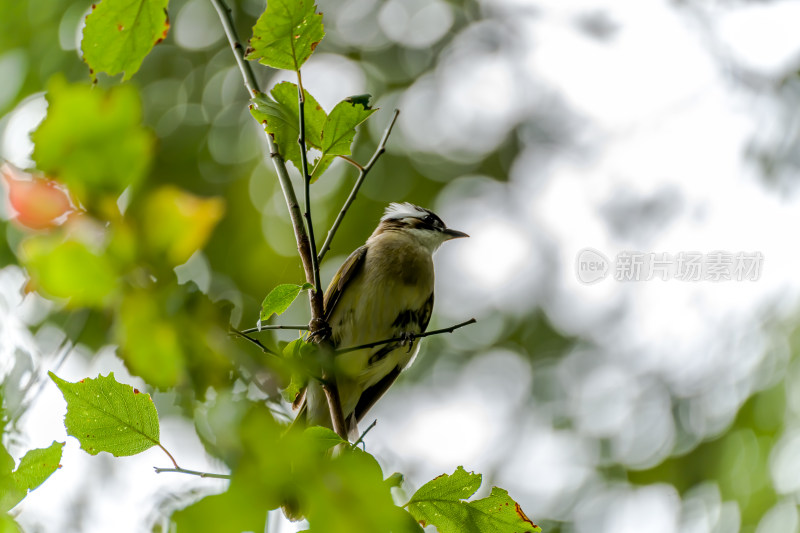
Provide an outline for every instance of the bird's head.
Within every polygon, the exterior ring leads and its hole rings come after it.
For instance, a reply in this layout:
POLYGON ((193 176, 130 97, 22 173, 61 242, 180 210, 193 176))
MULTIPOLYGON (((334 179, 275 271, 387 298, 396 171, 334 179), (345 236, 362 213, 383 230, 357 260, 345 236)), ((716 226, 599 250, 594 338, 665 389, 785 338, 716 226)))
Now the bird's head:
POLYGON ((436 214, 429 210, 406 202, 407 203, 391 203, 387 208, 378 227, 372 235, 376 236, 388 231, 405 233, 414 237, 423 245, 433 252, 445 241, 457 238, 468 237, 467 233, 448 228, 436 214))

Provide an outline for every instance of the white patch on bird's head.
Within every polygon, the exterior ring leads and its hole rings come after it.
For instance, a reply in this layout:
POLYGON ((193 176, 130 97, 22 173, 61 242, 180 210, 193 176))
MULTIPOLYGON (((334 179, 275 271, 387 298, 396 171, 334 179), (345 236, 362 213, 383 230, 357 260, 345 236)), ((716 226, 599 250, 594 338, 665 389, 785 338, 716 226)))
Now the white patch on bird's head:
POLYGON ((400 203, 396 203, 392 202, 386 209, 381 221, 393 220, 397 220, 409 217, 416 218, 423 218, 429 214, 429 212, 422 208, 408 202, 400 203))
POLYGON ((413 236, 419 244, 432 253, 445 241, 454 237, 446 232, 446 226, 438 216, 430 210, 406 202, 404 203, 391 203, 387 208, 381 222, 371 238, 390 232, 391 233, 404 233, 409 236, 413 236))

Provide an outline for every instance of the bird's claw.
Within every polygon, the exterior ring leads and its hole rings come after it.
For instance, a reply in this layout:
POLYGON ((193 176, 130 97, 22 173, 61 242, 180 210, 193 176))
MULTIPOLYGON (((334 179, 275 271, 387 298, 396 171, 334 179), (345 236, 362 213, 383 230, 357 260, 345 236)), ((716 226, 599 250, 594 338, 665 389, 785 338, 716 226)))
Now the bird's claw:
POLYGON ((319 340, 324 339, 330 339, 332 334, 332 330, 328 323, 323 320, 317 319, 310 324, 311 333, 311 337, 319 340))
POLYGON ((401 345, 408 345, 407 353, 411 352, 413 348, 414 342, 416 338, 416 334, 409 332, 405 332, 400 335, 401 339, 401 345))

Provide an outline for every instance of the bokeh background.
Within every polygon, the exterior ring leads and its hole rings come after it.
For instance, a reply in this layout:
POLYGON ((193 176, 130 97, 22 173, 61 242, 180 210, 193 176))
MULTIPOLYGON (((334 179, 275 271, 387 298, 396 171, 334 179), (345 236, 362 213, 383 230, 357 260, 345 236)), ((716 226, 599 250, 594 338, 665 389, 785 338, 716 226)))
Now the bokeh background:
MULTIPOLYGON (((800 222, 798 191, 800 140, 800 3, 795 1, 523 0, 318 0, 328 35, 303 70, 304 85, 328 111, 345 96, 370 92, 379 108, 357 139, 356 160, 367 161, 395 107, 402 111, 386 153, 370 175, 321 268, 326 283, 349 252, 365 241, 389 201, 410 201, 432 208, 450 225, 472 236, 446 245, 437 255, 437 300, 432 328, 476 317, 477 325, 424 341, 419 359, 370 414, 379 421, 365 443, 387 472, 403 471, 410 490, 459 465, 484 474, 483 493, 493 484, 506 488, 545 532, 611 533, 797 532, 800 485, 800 365, 797 334, 800 254, 794 237, 800 222), (576 255, 588 246, 614 258, 618 252, 760 252, 764 258, 757 281, 601 281, 587 286, 576 277, 576 255)), ((180 280, 194 282, 214 299, 233 303, 233 320, 244 328, 255 324, 261 299, 275 284, 303 279, 283 198, 264 151, 263 136, 247 111, 246 93, 212 6, 205 0, 172 0, 170 36, 153 50, 130 83, 140 89, 146 125, 158 136, 157 160, 148 183, 173 183, 198 195, 224 196, 228 210, 204 251, 176 269, 180 280)), ((165 515, 202 495, 224 490, 224 483, 152 473, 167 460, 157 450, 126 459, 87 456, 63 430, 64 401, 43 375, 55 366, 70 381, 114 370, 119 380, 144 386, 127 372, 95 326, 34 294, 23 294, 26 278, 14 254, 22 233, 5 203, 0 210, 0 369, 6 406, 14 424, 4 443, 17 459, 27 449, 67 439, 62 468, 14 510, 27 531, 133 532, 165 527, 165 515)), ((88 79, 79 51, 80 29, 89 1, 30 0, 0 3, 0 156, 23 168, 31 165, 29 132, 44 118, 46 83, 59 72, 72 81, 88 79)), ((165 439, 191 469, 219 470, 220 464, 205 454, 194 427, 203 428, 204 405, 189 419, 170 394, 156 393, 165 439)), ((354 182, 354 169, 338 161, 313 190, 318 236, 324 234, 354 182)), ((244 39, 265 4, 259 0, 234 1, 238 30, 244 39)), ((289 78, 256 68, 262 88, 289 78)), ((308 320, 298 303, 285 316, 285 324, 308 320)), ((296 531, 274 516, 269 531, 296 531)))

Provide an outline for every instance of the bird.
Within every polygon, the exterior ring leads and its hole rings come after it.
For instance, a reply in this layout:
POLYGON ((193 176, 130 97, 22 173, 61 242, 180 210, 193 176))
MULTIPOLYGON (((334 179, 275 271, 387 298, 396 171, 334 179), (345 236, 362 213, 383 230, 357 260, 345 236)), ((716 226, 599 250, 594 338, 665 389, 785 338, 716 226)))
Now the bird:
MULTIPOLYGON (((333 277, 323 297, 324 318, 330 329, 330 340, 334 349, 344 349, 389 339, 403 339, 393 343, 335 354, 334 372, 348 436, 353 439, 358 433, 357 424, 391 386, 400 374, 414 359, 419 349, 415 336, 425 332, 431 317, 434 301, 434 273, 433 254, 445 241, 469 236, 465 233, 447 227, 440 217, 430 210, 406 202, 390 204, 365 244, 350 254, 333 277)), ((294 405, 305 418, 307 425, 319 425, 332 428, 329 408, 320 383, 312 378, 294 405)))

